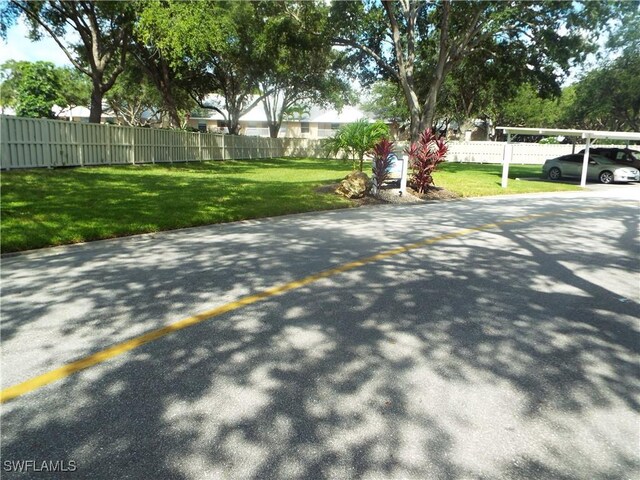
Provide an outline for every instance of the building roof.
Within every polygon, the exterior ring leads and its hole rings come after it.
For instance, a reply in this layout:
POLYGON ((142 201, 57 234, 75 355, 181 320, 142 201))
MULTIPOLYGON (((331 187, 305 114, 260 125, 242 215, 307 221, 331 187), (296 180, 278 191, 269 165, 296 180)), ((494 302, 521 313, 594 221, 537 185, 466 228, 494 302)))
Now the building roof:
MULTIPOLYGON (((318 123, 351 123, 357 120, 370 117, 357 107, 353 106, 345 106, 340 110, 329 108, 324 108, 313 106, 309 110, 301 115, 297 115, 293 121, 311 122, 318 123)), ((255 122, 267 122, 267 118, 262 103, 260 102, 241 118, 242 121, 255 122)), ((191 119, 196 120, 204 119, 211 120, 224 120, 223 116, 217 111, 210 110, 208 116, 192 116, 191 119)), ((218 95, 212 95, 207 98, 207 103, 214 105, 221 109, 224 104, 224 99, 218 95)))
POLYGON ((62 107, 55 105, 51 108, 54 114, 59 117, 63 117, 67 118, 71 117, 76 118, 88 118, 90 115, 90 109, 86 107, 82 106, 68 107, 62 107))

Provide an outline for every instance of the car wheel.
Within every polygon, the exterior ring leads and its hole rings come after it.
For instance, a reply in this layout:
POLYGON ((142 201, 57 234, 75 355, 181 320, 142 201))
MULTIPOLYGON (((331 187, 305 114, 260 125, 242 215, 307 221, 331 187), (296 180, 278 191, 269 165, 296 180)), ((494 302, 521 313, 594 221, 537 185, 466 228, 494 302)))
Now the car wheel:
POLYGON ((554 167, 549 170, 548 175, 549 179, 553 180, 557 180, 561 178, 561 172, 559 168, 555 167, 554 167))
POLYGON ((613 182, 614 178, 613 173, 609 171, 604 171, 600 173, 599 178, 600 182, 604 184, 609 184, 613 182))

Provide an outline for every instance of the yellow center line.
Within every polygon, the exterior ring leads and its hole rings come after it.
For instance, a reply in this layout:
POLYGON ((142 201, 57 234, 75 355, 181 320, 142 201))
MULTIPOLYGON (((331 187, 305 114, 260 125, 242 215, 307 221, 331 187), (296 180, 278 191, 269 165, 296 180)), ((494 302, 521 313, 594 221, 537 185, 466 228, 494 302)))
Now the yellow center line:
POLYGON ((243 297, 237 300, 177 321, 166 326, 122 342, 15 385, 6 388, 0 391, 0 404, 67 377, 75 373, 106 361, 174 332, 184 329, 221 315, 255 303, 267 298, 285 293, 306 286, 319 280, 352 270, 384 259, 447 240, 483 231, 494 229, 506 224, 527 222, 538 218, 554 216, 583 210, 602 208, 602 206, 579 209, 566 209, 560 212, 543 214, 532 214, 455 231, 389 250, 367 257, 340 265, 303 278, 269 288, 258 293, 243 297))

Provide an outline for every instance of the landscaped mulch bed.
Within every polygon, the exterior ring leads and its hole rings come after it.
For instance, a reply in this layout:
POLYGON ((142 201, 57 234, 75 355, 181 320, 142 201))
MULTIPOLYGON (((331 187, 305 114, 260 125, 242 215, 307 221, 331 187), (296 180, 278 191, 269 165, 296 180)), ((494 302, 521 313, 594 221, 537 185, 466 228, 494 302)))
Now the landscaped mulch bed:
MULTIPOLYGON (((385 188, 381 190, 378 196, 368 195, 362 198, 351 200, 355 206, 373 205, 393 203, 421 203, 421 201, 429 201, 450 200, 460 198, 460 195, 440 187, 432 187, 426 192, 422 194, 418 193, 409 186, 405 195, 400 196, 398 188, 385 188)), ((336 182, 335 184, 325 185, 318 187, 315 192, 327 194, 335 194, 335 190, 340 185, 336 182)))

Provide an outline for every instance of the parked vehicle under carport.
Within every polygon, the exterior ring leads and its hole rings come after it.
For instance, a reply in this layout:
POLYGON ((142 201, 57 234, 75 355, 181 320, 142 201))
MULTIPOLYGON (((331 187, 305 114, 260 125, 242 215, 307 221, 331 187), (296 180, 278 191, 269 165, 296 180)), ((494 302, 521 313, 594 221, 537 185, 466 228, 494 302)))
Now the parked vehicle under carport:
MULTIPOLYGON (((591 147, 589 153, 603 156, 619 164, 640 169, 640 152, 638 151, 627 148, 605 147, 591 147)), ((584 154, 584 148, 578 154, 584 154)))
MULTIPOLYGON (((638 169, 621 165, 603 156, 590 154, 587 169, 587 178, 607 184, 615 182, 623 182, 640 181, 640 172, 638 169)), ((580 178, 582 169, 584 154, 571 154, 551 159, 546 161, 542 168, 543 175, 552 180, 558 180, 564 177, 571 177, 580 178)))

